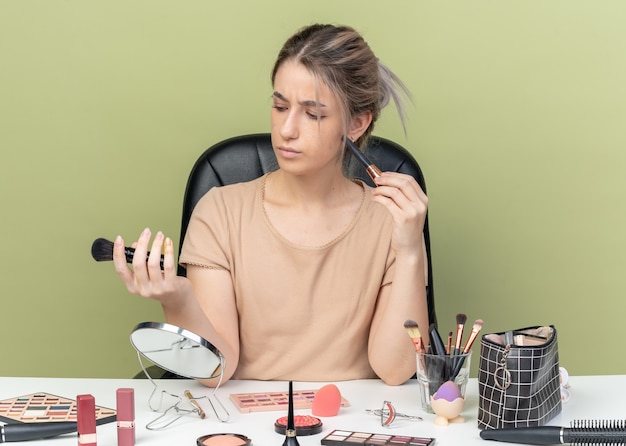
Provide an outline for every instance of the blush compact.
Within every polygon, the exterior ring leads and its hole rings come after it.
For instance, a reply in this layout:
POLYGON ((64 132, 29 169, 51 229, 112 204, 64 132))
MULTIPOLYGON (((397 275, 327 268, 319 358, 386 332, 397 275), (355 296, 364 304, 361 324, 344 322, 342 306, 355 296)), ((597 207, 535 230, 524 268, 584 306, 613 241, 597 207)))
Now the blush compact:
MULTIPOLYGON (((322 431, 322 423, 319 418, 307 415, 294 415, 294 425, 297 436, 305 436, 317 434, 322 431)), ((276 420, 275 425, 274 423, 275 432, 285 435, 289 417, 285 416, 276 420)))
POLYGON ((197 446, 246 446, 251 445, 251 439, 244 435, 232 433, 215 433, 211 434, 202 436, 197 439, 197 446))

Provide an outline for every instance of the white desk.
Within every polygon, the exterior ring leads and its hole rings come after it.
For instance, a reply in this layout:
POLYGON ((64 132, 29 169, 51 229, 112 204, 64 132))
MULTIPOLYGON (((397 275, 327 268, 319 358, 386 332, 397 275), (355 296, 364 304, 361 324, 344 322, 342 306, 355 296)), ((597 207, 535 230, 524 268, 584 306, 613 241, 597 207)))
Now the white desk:
MULTIPOLYGON (((274 421, 286 414, 279 412, 240 413, 230 401, 228 394, 250 392, 287 392, 288 386, 285 382, 229 381, 217 393, 231 415, 230 421, 224 424, 216 420, 206 401, 201 402, 208 416, 203 420, 194 415, 185 417, 163 431, 149 431, 144 426, 156 417, 155 413, 150 411, 147 401, 154 386, 147 380, 24 378, 6 378, 0 378, 0 400, 37 392, 45 392, 71 398, 79 394, 92 393, 95 397, 97 405, 115 408, 115 389, 122 387, 134 387, 136 401, 137 445, 164 446, 194 446, 197 437, 208 433, 229 432, 244 434, 251 438, 255 446, 281 445, 285 437, 274 432, 274 421)), ((387 386, 379 380, 366 380, 335 383, 344 397, 350 402, 350 407, 342 408, 336 417, 322 418, 324 428, 321 434, 298 438, 301 446, 320 445, 320 440, 333 429, 429 437, 436 437, 438 446, 454 445, 493 444, 481 440, 476 423, 478 399, 476 378, 469 383, 464 414, 467 423, 439 427, 433 424, 433 415, 426 414, 418 407, 417 388, 415 381, 396 387, 387 386), (392 401, 398 412, 423 416, 424 421, 418 422, 397 419, 389 429, 381 427, 379 418, 365 413, 365 409, 380 408, 384 399, 392 401)), ((570 400, 563 405, 562 413, 549 424, 567 426, 574 419, 626 419, 626 375, 609 376, 570 377, 570 400)), ((194 396, 209 395, 210 389, 188 380, 159 380, 160 389, 183 395, 184 389, 190 389, 194 396)), ((98 446, 113 446, 117 444, 115 422, 97 427, 98 446)), ((76 434, 71 434, 51 439, 28 442, 28 446, 64 446, 77 444, 76 434)), ((318 389, 323 384, 294 382, 294 390, 318 389)), ((295 414, 310 414, 310 410, 298 410, 295 414)))

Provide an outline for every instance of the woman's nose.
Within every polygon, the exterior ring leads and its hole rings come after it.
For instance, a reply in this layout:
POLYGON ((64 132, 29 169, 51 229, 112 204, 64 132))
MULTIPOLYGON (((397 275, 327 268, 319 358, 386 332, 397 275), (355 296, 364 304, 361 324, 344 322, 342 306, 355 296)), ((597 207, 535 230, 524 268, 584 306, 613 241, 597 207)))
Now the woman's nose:
POLYGON ((289 110, 290 112, 286 113, 284 121, 281 123, 280 130, 281 136, 286 139, 292 139, 298 136, 297 120, 295 115, 293 111, 289 110))

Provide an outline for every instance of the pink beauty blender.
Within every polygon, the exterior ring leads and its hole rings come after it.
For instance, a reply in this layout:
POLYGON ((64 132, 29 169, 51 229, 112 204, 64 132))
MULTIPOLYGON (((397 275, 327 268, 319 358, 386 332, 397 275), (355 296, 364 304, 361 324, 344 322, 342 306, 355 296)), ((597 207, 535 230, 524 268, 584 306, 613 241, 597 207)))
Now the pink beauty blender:
POLYGON ((335 416, 338 414, 341 404, 341 400, 342 400, 340 392, 337 386, 333 384, 327 384, 317 391, 312 403, 312 412, 314 416, 328 417, 335 416))

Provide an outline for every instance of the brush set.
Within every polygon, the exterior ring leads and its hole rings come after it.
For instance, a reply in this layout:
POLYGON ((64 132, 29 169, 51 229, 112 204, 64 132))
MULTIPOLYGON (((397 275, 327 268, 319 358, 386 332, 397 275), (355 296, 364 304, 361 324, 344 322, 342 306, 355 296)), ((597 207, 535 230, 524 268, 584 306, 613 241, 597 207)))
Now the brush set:
MULTIPOLYGON (((444 359, 445 366, 442 372, 442 377, 443 381, 454 380, 458 375, 469 353, 483 326, 483 322, 480 318, 475 321, 465 344, 462 343, 467 316, 460 312, 456 317, 456 325, 455 330, 449 332, 446 343, 445 344, 434 324, 430 324, 428 331, 430 342, 428 346, 425 345, 419 326, 414 320, 406 320, 404 324, 405 329, 414 345, 417 352, 421 358, 428 358, 428 355, 434 355, 444 359)), ((428 364, 423 364, 426 368, 428 364)))

